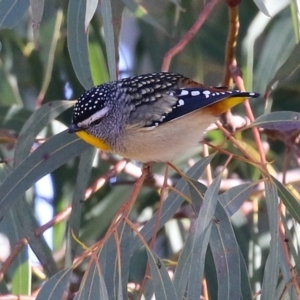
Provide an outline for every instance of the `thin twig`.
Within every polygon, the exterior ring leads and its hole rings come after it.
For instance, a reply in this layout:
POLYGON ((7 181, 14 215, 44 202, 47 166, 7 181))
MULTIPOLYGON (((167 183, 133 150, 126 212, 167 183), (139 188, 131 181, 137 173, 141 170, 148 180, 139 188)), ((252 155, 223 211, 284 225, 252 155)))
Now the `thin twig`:
POLYGON ((26 238, 22 238, 15 246, 8 257, 2 264, 0 271, 0 282, 2 281, 8 269, 13 262, 14 260, 21 251, 25 245, 29 244, 28 243, 26 238))
MULTIPOLYGON (((240 24, 239 21, 239 16, 238 5, 233 5, 227 1, 228 2, 229 24, 228 34, 226 43, 225 58, 224 72, 222 85, 229 87, 233 85, 232 72, 233 69, 237 70, 237 64, 235 56, 235 52, 237 43, 237 38, 239 31, 240 24)), ((228 111, 224 113, 221 117, 222 123, 226 126, 230 128, 234 131, 237 127, 235 119, 231 112, 230 108, 228 111)))
POLYGON ((168 71, 170 66, 171 61, 173 57, 183 50, 196 34, 204 23, 206 21, 216 5, 221 1, 219 0, 211 0, 210 2, 205 5, 203 10, 196 21, 193 25, 179 42, 165 54, 164 60, 162 66, 162 71, 168 71))
MULTIPOLYGON (((157 211, 157 214, 154 228, 152 237, 149 246, 152 250, 153 248, 156 240, 157 232, 158 231, 161 218, 161 214, 163 205, 163 203, 166 197, 166 193, 165 192, 168 187, 168 164, 166 164, 165 169, 164 182, 161 190, 161 194, 160 198, 159 207, 157 211)), ((148 262, 147 265, 144 277, 142 282, 138 299, 141 299, 144 289, 146 282, 149 277, 150 267, 148 262)))
POLYGON ((85 196, 85 200, 87 199, 93 194, 103 187, 104 184, 111 178, 115 176, 125 169, 127 162, 129 161, 125 159, 121 159, 123 160, 118 161, 107 173, 102 176, 89 187, 86 191, 85 196))

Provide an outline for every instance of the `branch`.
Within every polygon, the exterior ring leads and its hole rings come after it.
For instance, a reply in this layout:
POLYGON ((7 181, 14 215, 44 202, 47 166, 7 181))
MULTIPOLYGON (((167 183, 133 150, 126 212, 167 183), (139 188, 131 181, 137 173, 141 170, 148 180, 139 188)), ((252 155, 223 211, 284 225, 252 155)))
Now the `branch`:
POLYGON ((173 57, 183 50, 196 34, 200 29, 201 27, 208 18, 211 13, 216 5, 221 1, 219 0, 211 0, 210 2, 205 5, 203 10, 194 24, 179 42, 165 54, 165 55, 162 67, 162 71, 168 71, 170 66, 171 61, 173 57))

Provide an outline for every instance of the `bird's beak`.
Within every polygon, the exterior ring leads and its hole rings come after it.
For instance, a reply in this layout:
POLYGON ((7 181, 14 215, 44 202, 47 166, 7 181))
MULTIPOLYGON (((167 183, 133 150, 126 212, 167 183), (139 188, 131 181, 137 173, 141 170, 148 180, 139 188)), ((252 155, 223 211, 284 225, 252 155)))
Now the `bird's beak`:
POLYGON ((72 124, 69 126, 68 133, 74 133, 80 131, 81 131, 84 129, 79 127, 75 124, 72 124))

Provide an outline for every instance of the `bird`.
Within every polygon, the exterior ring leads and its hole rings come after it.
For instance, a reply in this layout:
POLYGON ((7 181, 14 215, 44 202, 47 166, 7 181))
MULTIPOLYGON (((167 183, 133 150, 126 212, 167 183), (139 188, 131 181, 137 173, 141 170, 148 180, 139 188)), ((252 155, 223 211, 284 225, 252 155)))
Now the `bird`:
POLYGON ((86 142, 106 152, 111 152, 128 159, 132 159, 143 163, 162 162, 168 162, 178 157, 197 144, 202 140, 209 125, 215 122, 221 114, 248 98, 257 98, 260 94, 253 92, 245 92, 238 90, 231 90, 227 88, 206 86, 180 74, 168 72, 157 72, 122 79, 98 85, 83 93, 74 106, 73 111, 72 122, 68 129, 68 133, 75 133, 86 142))

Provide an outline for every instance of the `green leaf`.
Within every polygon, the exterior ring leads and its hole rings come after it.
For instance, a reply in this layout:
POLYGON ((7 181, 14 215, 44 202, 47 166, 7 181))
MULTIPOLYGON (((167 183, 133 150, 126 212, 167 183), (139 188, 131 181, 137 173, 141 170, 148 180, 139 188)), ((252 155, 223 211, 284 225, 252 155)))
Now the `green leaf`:
POLYGON ((31 266, 29 265, 29 261, 27 260, 19 265, 16 270, 13 277, 12 282, 12 292, 13 294, 17 294, 30 295, 31 291, 31 266))
POLYGON ((295 130, 300 128, 300 113, 288 111, 277 111, 279 112, 274 112, 263 115, 257 118, 249 127, 260 127, 266 129, 274 130, 287 131, 295 130))
POLYGON ((263 1, 264 0, 254 0, 254 2, 260 10, 261 11, 262 11, 266 16, 271 17, 268 10, 263 1))
POLYGON ((44 4, 45 0, 30 0, 32 15, 32 23, 34 38, 35 42, 37 42, 38 34, 38 32, 42 18, 44 9, 44 4))
POLYGON ((188 277, 191 266, 191 255, 193 243, 193 236, 189 235, 186 240, 183 248, 180 254, 178 262, 175 271, 174 280, 174 284, 178 298, 179 299, 183 299, 185 294, 187 285, 188 277))
POLYGON ((284 80, 286 79, 294 73, 300 66, 300 54, 299 56, 300 50, 300 43, 298 43, 294 48, 289 56, 279 69, 277 71, 274 76, 268 84, 266 88, 266 93, 267 93, 272 89, 274 85, 278 83, 278 81, 284 80))
POLYGON ((297 10, 298 14, 300 14, 300 4, 299 0, 293 0, 293 2, 297 10))
POLYGON ((147 252, 150 269, 151 277, 151 279, 153 282, 155 297, 157 299, 166 300, 170 299, 174 300, 178 299, 175 290, 174 286, 171 281, 170 277, 167 270, 163 264, 157 256, 149 250, 148 246, 147 248, 147 252))
POLYGON ((257 185, 257 183, 245 183, 231 188, 225 192, 220 195, 219 196, 219 202, 221 203, 225 210, 228 215, 228 216, 232 216, 241 206, 248 198, 252 193, 255 189, 257 185))
POLYGON ((99 0, 87 0, 86 3, 85 21, 85 29, 86 33, 88 31, 88 27, 96 11, 98 4, 99 0))
POLYGON ((32 112, 24 108, 14 105, 10 105, 12 106, 0 106, 0 127, 3 129, 8 129, 13 130, 17 132, 20 132, 25 123, 28 119, 31 116, 32 112))
MULTIPOLYGON (((159 228, 161 228, 166 222, 172 218, 174 214, 183 202, 184 200, 180 195, 175 192, 171 192, 170 194, 164 202, 161 213, 160 218, 159 228)), ((190 168, 186 174, 186 176, 194 179, 198 179, 203 173, 212 160, 216 154, 213 154, 200 160, 190 168)), ((155 213, 151 219, 145 224, 141 231, 145 239, 148 240, 152 237, 153 231, 156 227, 157 217, 157 213, 155 213)), ((178 182, 175 187, 175 190, 178 190, 182 194, 189 195, 189 189, 186 180, 182 178, 178 182)), ((140 246, 137 242, 134 246, 140 246)))
POLYGON ((22 197, 21 201, 11 209, 17 216, 19 221, 21 231, 22 231, 24 236, 43 267, 47 276, 49 277, 53 275, 58 271, 53 257, 52 252, 45 240, 43 236, 38 236, 35 231, 39 226, 37 221, 33 213, 32 207, 27 203, 25 197, 22 197))
POLYGON ((85 20, 86 0, 70 0, 68 10, 67 35, 68 48, 72 64, 77 77, 80 82, 85 89, 90 89, 93 85, 89 62, 88 53, 88 35, 85 31, 84 24, 85 20))
POLYGON ((275 184, 266 181, 265 184, 266 201, 268 214, 270 232, 271 236, 270 246, 270 250, 269 254, 264 271, 263 281, 261 293, 261 299, 275 299, 276 289, 279 273, 279 244, 281 243, 279 240, 279 225, 278 202, 278 197, 277 190, 275 184))
MULTIPOLYGON (((25 246, 20 252, 14 260, 11 265, 6 274, 8 276, 14 280, 15 272, 18 269, 18 275, 12 283, 11 289, 18 294, 27 294, 30 290, 30 286, 31 280, 29 279, 30 275, 30 269, 31 267, 28 262, 28 248, 25 246), (20 281, 24 275, 24 284, 20 281), (19 268, 22 264, 22 267, 19 268)), ((21 226, 15 211, 11 211, 0 221, 0 227, 1 237, 5 236, 9 241, 10 245, 15 245, 20 242, 20 240, 24 237, 22 231, 21 226)))
POLYGON ((107 287, 109 287, 109 299, 113 300, 118 299, 122 300, 124 299, 128 299, 127 291, 128 285, 128 279, 130 263, 130 259, 133 253, 133 239, 134 237, 131 229, 125 222, 119 226, 117 233, 119 238, 119 242, 120 243, 116 244, 116 240, 114 236, 111 236, 105 244, 99 253, 98 257, 104 279, 107 287), (120 261, 117 259, 120 252, 120 261))
POLYGON ((83 240, 93 240, 98 238, 96 237, 102 236, 106 231, 116 213, 128 198, 130 196, 131 188, 130 186, 115 186, 110 192, 105 194, 101 200, 97 204, 93 206, 93 210, 86 214, 87 221, 86 219, 85 225, 81 230, 81 236, 83 240), (101 224, 95 228, 95 223, 101 224))
POLYGON ((299 202, 295 198, 287 189, 283 184, 274 177, 272 177, 272 179, 276 186, 278 191, 278 193, 282 201, 286 207, 288 211, 295 220, 300 224, 300 206, 299 202))
POLYGON ((24 125, 19 135, 15 151, 15 157, 14 166, 18 165, 21 161, 27 157, 30 152, 30 150, 35 141, 35 139, 39 132, 46 126, 54 119, 63 112, 69 108, 73 106, 73 102, 69 101, 55 101, 47 103, 37 110, 33 112, 33 114, 29 117, 27 121, 24 125))
POLYGON ((102 275, 101 272, 101 268, 96 264, 98 263, 92 263, 88 268, 88 270, 86 271, 82 281, 81 284, 80 288, 78 292, 74 298, 74 300, 92 300, 96 299, 107 300, 109 299, 108 294, 107 288, 102 275))
POLYGON ((48 14, 51 14, 51 18, 48 18, 42 22, 40 29, 39 27, 40 34, 38 46, 43 45, 39 49, 41 60, 43 66, 44 74, 42 84, 37 100, 37 105, 40 105, 42 101, 43 101, 49 87, 52 77, 55 58, 56 51, 58 42, 61 37, 59 33, 61 29, 63 22, 63 13, 62 9, 56 10, 56 5, 52 2, 47 2, 46 5, 45 10, 47 10, 48 14))
MULTIPOLYGON (((221 181, 221 173, 212 183, 208 188, 204 196, 203 202, 198 216, 195 224, 195 228, 192 234, 193 238, 192 246, 190 256, 191 254, 191 259, 188 278, 188 286, 187 297, 190 299, 196 299, 200 298, 201 294, 201 286, 198 282, 202 282, 204 270, 204 262, 210 236, 211 230, 212 221, 215 211, 218 199, 218 194, 221 181)), ((194 203, 197 200, 193 200, 194 203)))
POLYGON ((135 18, 139 18, 153 26, 161 31, 165 34, 167 34, 167 33, 164 27, 160 24, 158 20, 151 16, 145 8, 145 7, 140 4, 137 3, 133 0, 123 0, 123 1, 128 9, 137 17, 135 18))
POLYGON ((7 0, 1 0, 0 3, 0 28, 12 28, 14 27, 18 24, 29 7, 29 0, 13 0, 15 1, 7 0))
POLYGON ((240 265, 241 283, 241 290, 242 298, 240 299, 247 300, 251 300, 253 299, 252 292, 249 279, 250 279, 250 277, 247 270, 247 266, 245 260, 241 251, 239 253, 240 265))
MULTIPOLYGON (((269 82, 271 81, 277 71, 284 63, 290 55, 295 46, 294 34, 290 19, 285 17, 280 17, 278 21, 274 23, 266 33, 266 38, 264 39, 263 46, 260 52, 260 54, 256 63, 257 66, 254 73, 253 78, 255 85, 255 90, 260 91, 264 91, 269 82), (277 33, 280 32, 280 35, 277 33)), ((285 11, 286 14, 290 12, 285 11)), ((279 0, 278 3, 282 3, 279 0)))
POLYGON ((117 67, 116 62, 118 61, 119 41, 119 37, 121 25, 121 18, 124 6, 121 1, 114 1, 109 0, 105 1, 102 1, 100 6, 105 38, 106 51, 107 55, 109 71, 111 80, 116 80, 117 76, 117 67))
POLYGON ((99 42, 100 41, 94 41, 91 39, 89 46, 90 67, 91 69, 94 84, 97 85, 104 83, 109 81, 109 76, 105 59, 101 46, 99 42))
MULTIPOLYGON (((15 104, 20 105, 22 102, 20 95, 18 90, 11 79, 10 74, 9 75, 5 69, 4 70, 4 65, 0 59, 0 106, 17 105, 15 104)), ((1 43, 0 45, 0 51, 1 49, 1 43)), ((2 113, 1 109, 0 113, 2 113)))
POLYGON ((46 282, 42 287, 36 298, 36 300, 50 300, 65 299, 66 294, 68 290, 70 278, 72 274, 72 269, 68 269, 66 270, 62 270, 57 273, 46 282))
POLYGON ((73 239, 73 234, 78 237, 79 235, 79 231, 81 220, 81 215, 83 207, 85 197, 85 193, 89 179, 91 174, 93 161, 96 151, 97 150, 93 148, 91 148, 81 154, 80 159, 76 181, 74 191, 72 205, 72 212, 71 216, 69 220, 68 237, 67 236, 68 247, 66 252, 69 254, 69 262, 66 258, 66 263, 72 264, 75 257, 76 251, 78 245, 77 241, 73 239))
POLYGON ((11 207, 19 201, 21 196, 38 180, 56 169, 71 159, 79 155, 88 149, 90 146, 78 138, 74 135, 68 134, 66 131, 54 136, 42 145, 16 167, 13 171, 3 182, 0 186, 0 220, 4 216, 11 207))
POLYGON ((228 300, 240 298, 241 290, 240 256, 239 246, 238 246, 234 232, 229 217, 220 203, 218 202, 214 216, 214 222, 212 222, 211 234, 209 243, 213 257, 217 275, 218 285, 218 299, 228 299, 228 300))
MULTIPOLYGON (((30 295, 31 289, 31 266, 29 262, 28 252, 28 248, 26 245, 18 254, 11 264, 6 274, 8 276, 12 279, 12 284, 11 289, 15 294, 19 294, 30 295)), ((0 221, 0 230, 2 238, 0 237, 1 241, 5 236, 9 241, 10 245, 14 245, 18 244, 23 237, 24 237, 22 227, 17 216, 16 211, 12 210, 0 221)), ((2 181, 9 173, 8 169, 4 168, 0 168, 1 172, 0 174, 1 176, 0 180, 2 181)))

